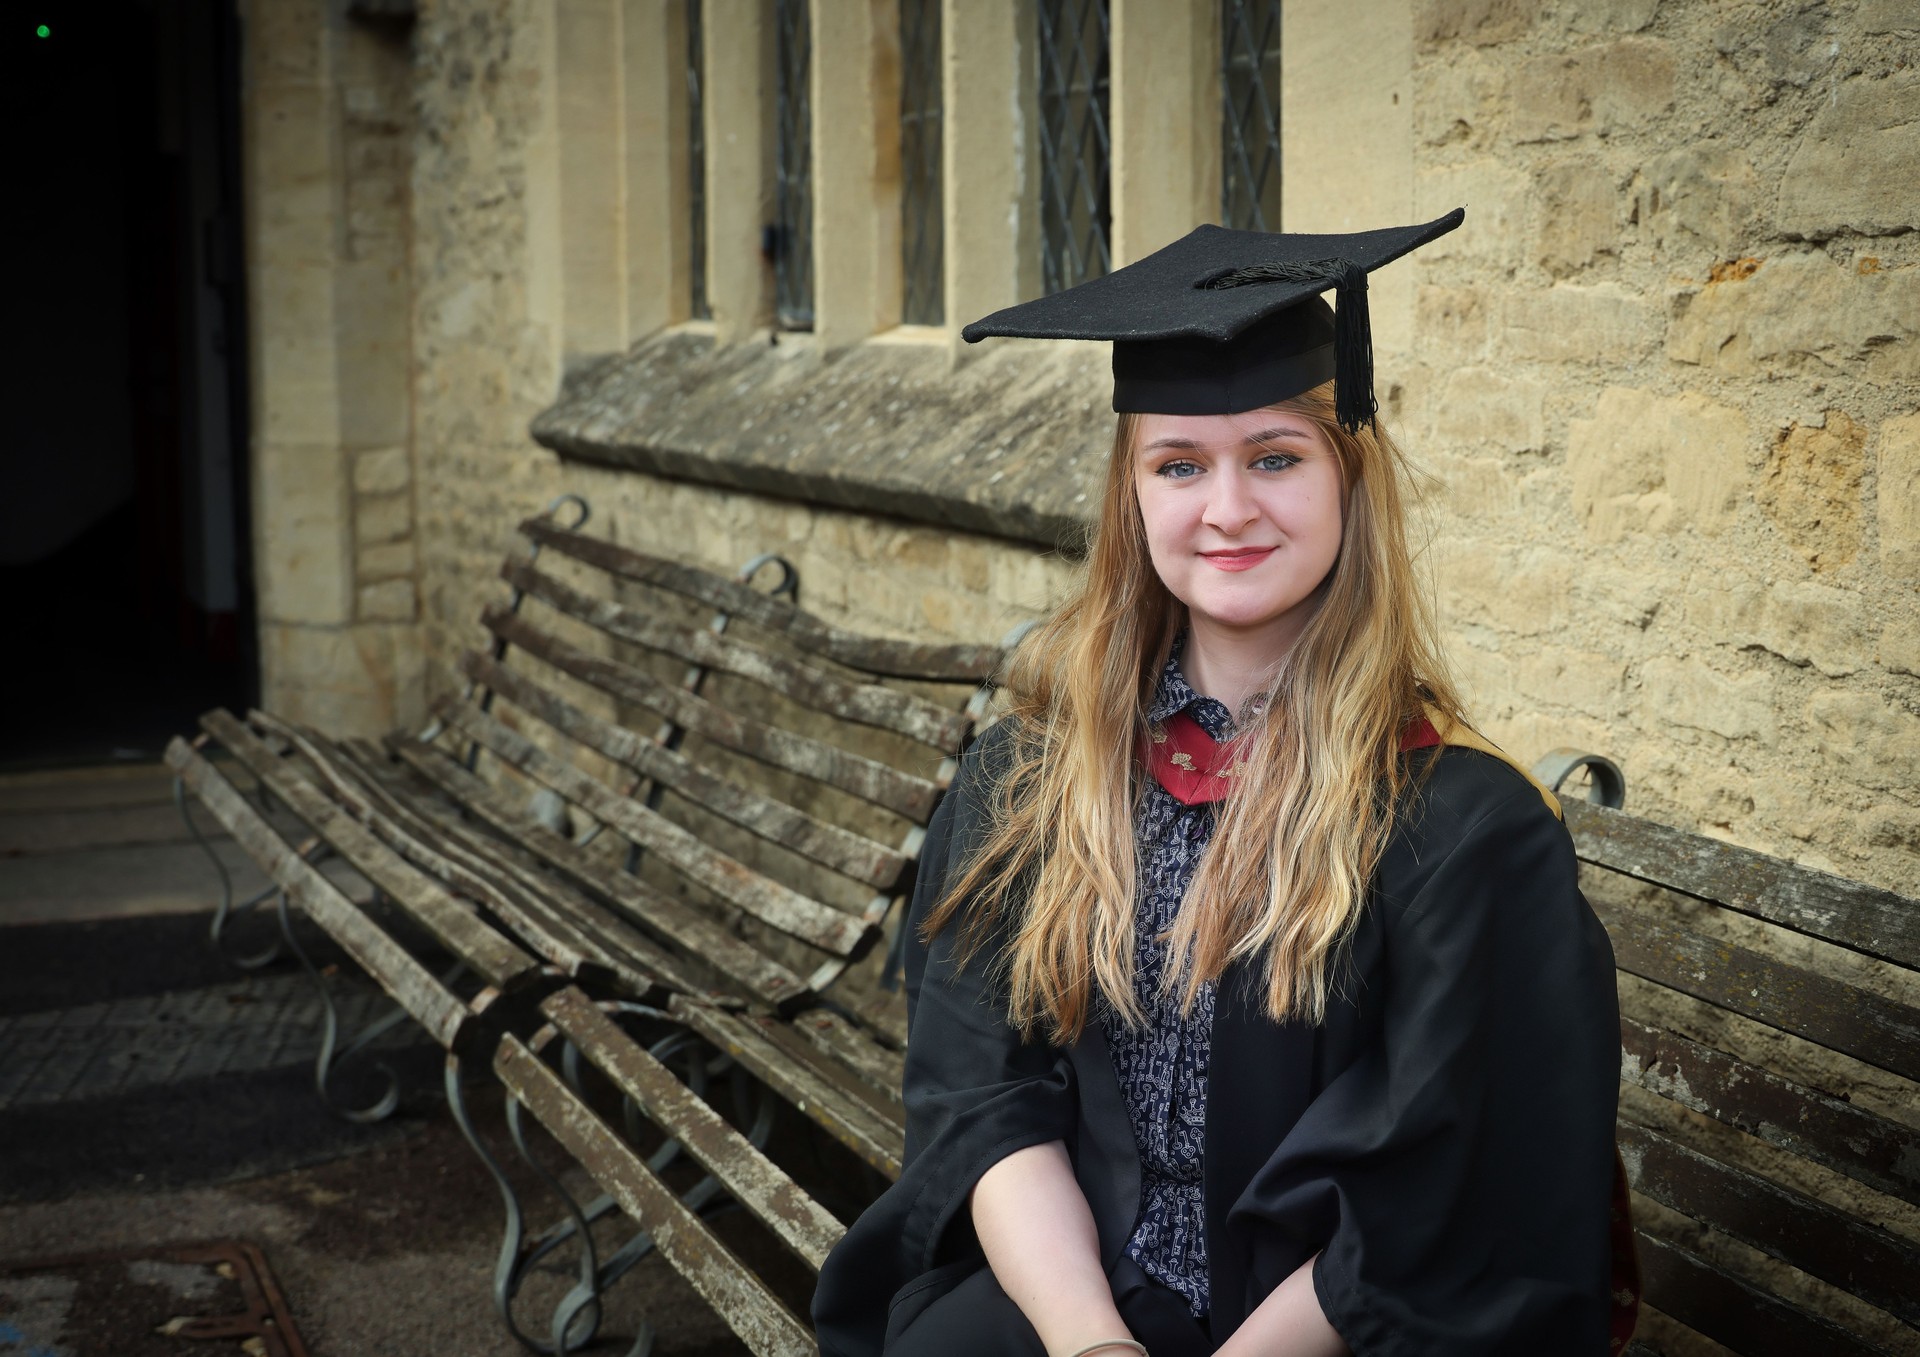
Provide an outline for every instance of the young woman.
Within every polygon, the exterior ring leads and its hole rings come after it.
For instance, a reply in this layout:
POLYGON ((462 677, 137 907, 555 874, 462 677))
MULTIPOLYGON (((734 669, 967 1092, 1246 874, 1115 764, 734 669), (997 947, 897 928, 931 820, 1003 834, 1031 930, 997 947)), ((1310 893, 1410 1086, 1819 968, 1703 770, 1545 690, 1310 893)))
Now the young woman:
POLYGON ((1293 237, 1204 229, 1127 270, 970 326, 968 333, 1113 337, 1119 422, 1083 588, 1014 657, 1007 715, 972 748, 929 833, 913 907, 905 1174, 855 1225, 823 1271, 814 1314, 826 1357, 1332 1355, 1604 1354, 1616 1330, 1610 1245, 1618 1043, 1611 948, 1577 888, 1574 859, 1552 797, 1469 730, 1438 656, 1406 539, 1401 456, 1372 420, 1364 274, 1459 223, 1459 213, 1423 227, 1343 237, 1293 237), (1340 288, 1337 322, 1318 294, 1340 288))

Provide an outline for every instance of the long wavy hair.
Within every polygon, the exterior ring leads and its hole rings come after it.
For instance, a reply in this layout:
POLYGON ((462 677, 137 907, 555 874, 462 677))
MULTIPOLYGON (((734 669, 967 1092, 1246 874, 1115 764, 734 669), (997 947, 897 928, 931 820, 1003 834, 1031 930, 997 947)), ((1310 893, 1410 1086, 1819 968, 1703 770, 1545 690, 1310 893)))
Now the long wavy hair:
MULTIPOLYGON (((1412 475, 1401 452, 1377 425, 1350 435, 1338 425, 1330 382, 1274 407, 1312 420, 1337 455, 1343 483, 1342 540, 1335 563, 1317 591, 1317 609, 1273 677, 1264 708, 1242 731, 1245 762, 1168 936, 1167 982, 1186 1005, 1232 963, 1249 959, 1262 968, 1267 1011, 1275 1019, 1323 1019, 1342 947, 1358 921, 1398 803, 1421 764, 1400 757, 1400 734, 1426 707, 1457 721, 1463 714, 1439 652, 1430 602, 1416 572, 1406 522, 1412 475)), ((989 829, 930 913, 924 931, 929 938, 960 919, 959 955, 964 965, 994 938, 1012 1020, 1025 1034, 1065 1043, 1080 1036, 1099 996, 1130 1024, 1145 1018, 1133 985, 1136 873, 1134 817, 1146 775, 1137 757, 1158 678, 1185 614, 1153 569, 1136 492, 1138 417, 1121 415, 1086 570, 1077 592, 1022 644, 1010 662, 1005 691, 1011 758, 994 791, 989 829)))

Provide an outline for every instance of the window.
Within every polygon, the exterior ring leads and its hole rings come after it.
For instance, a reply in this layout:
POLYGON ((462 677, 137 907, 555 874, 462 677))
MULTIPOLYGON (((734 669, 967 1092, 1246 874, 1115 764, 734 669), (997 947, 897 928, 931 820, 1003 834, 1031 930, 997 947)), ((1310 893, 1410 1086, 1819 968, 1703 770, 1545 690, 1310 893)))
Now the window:
POLYGON ((776 0, 777 122, 776 217, 771 243, 776 277, 776 310, 779 323, 788 329, 811 329, 814 317, 811 176, 810 37, 808 0, 776 0))
POLYGON ((939 325, 944 323, 944 245, 942 153, 942 41, 940 0, 899 0, 899 23, 901 62, 901 122, 903 321, 909 324, 939 325))
POLYGON ((1280 229, 1280 0, 1222 0, 1221 19, 1222 44, 1221 87, 1223 96, 1221 221, 1225 226, 1274 232, 1280 229))
POLYGON ((711 319, 711 308, 707 290, 706 262, 707 248, 706 223, 703 75, 702 0, 686 0, 687 62, 686 80, 689 104, 688 178, 690 314, 696 319, 711 319))
POLYGON ((1107 272, 1110 267, 1109 0, 1037 0, 1042 277, 1046 293, 1060 291, 1107 272))

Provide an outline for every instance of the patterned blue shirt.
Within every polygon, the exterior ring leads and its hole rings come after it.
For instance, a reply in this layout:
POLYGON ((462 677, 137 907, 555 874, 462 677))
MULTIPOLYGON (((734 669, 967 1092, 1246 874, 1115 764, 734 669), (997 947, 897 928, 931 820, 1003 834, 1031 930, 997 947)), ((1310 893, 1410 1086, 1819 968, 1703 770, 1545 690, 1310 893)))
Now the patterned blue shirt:
MULTIPOLYGON (((1168 960, 1164 939, 1216 824, 1212 805, 1186 806, 1149 778, 1137 812, 1135 831, 1138 855, 1134 969, 1135 992, 1148 1019, 1139 1029, 1130 1029, 1109 1011, 1101 1022, 1132 1124, 1141 1163, 1140 1217, 1126 1251, 1148 1276, 1184 1296, 1196 1317, 1209 1313, 1209 1281, 1202 1192, 1210 1034, 1215 1002, 1214 986, 1205 986, 1183 1018, 1178 994, 1163 997, 1160 987, 1168 960)), ((1179 669, 1179 644, 1162 673, 1147 719, 1159 722, 1183 710, 1216 740, 1232 735, 1233 719, 1224 704, 1194 692, 1179 669)))

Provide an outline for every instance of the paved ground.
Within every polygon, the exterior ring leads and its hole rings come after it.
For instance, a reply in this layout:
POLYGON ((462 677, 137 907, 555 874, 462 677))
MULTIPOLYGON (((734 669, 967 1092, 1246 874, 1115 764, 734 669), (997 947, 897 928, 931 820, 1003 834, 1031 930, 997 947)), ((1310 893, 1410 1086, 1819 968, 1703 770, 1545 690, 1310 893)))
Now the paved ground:
MULTIPOLYGON (((310 1062, 320 1031, 310 978, 286 961, 249 976, 218 957, 205 943, 214 872, 179 826, 158 768, 0 775, 0 1259, 234 1237, 262 1246, 315 1357, 429 1353, 488 1357, 524 1351, 502 1329, 487 1300, 501 1220, 498 1190, 452 1125, 440 1087, 441 1055, 401 1029, 377 1051, 409 1090, 397 1116, 372 1128, 353 1125, 327 1111, 313 1089, 310 1062)), ((705 1357, 744 1351, 698 1297, 656 1258, 649 1258, 611 1294, 600 1353, 624 1352, 643 1314, 658 1328, 660 1357, 705 1357)), ((0 1353, 36 1350, 8 1336, 31 1319, 46 1357, 96 1357, 57 1338, 74 1294, 1 1282, 0 1353)), ((542 1189, 511 1151, 495 1096, 475 1100, 483 1136, 536 1205, 542 1189)), ((348 1027, 381 1010, 380 997, 342 966, 330 980, 348 1027)), ((570 1285, 571 1255, 531 1283, 526 1323, 570 1285)), ((229 843, 220 847, 243 895, 261 880, 229 843)), ((243 942, 272 936, 270 918, 240 921, 243 942)), ((317 965, 334 969, 340 958, 303 931, 317 965)), ((346 1093, 363 1098, 378 1087, 364 1071, 346 1093)), ((617 1217, 601 1227, 610 1242, 622 1232, 617 1217)), ((221 1357, 217 1345, 193 1344, 194 1351, 221 1357)))

